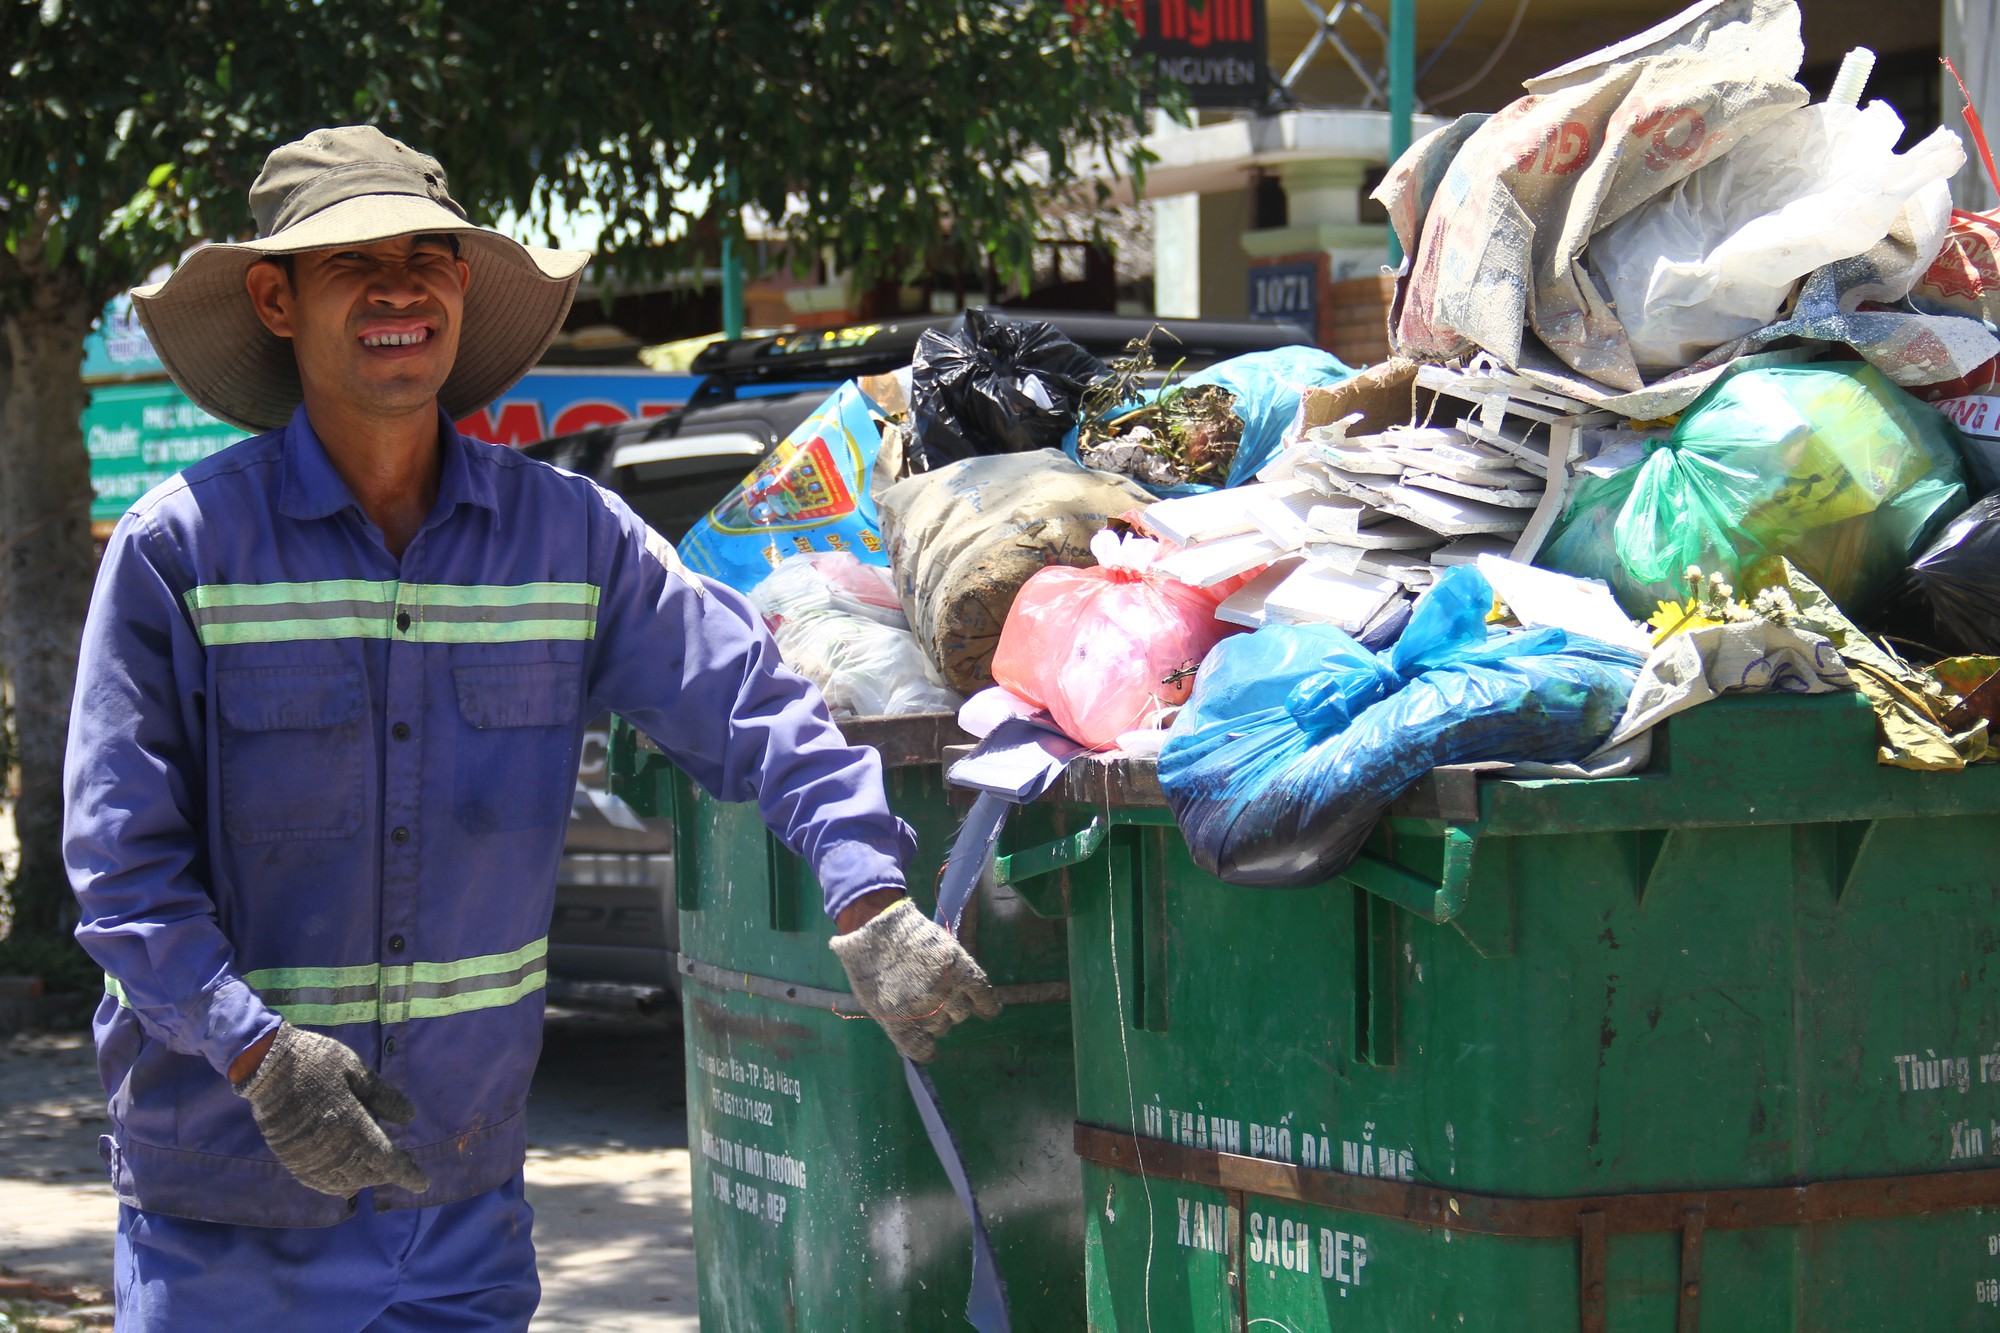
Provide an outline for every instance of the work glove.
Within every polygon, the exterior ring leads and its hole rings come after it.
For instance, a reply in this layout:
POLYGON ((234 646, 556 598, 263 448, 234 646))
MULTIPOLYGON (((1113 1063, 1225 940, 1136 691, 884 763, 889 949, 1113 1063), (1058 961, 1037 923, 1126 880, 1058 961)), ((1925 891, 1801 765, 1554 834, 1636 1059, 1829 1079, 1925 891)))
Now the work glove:
POLYGON ((414 1108, 406 1096, 369 1068, 342 1042, 283 1023, 254 1074, 233 1089, 251 1103, 256 1124, 274 1155, 300 1183, 318 1192, 346 1198, 367 1187, 392 1184, 418 1194, 429 1190, 431 1180, 406 1152, 394 1148, 373 1117, 404 1124, 414 1116, 414 1108))
POLYGON ((865 1010, 877 1020, 901 1054, 918 1063, 928 1063, 936 1056, 936 1040, 972 1013, 990 1020, 1003 1008, 986 974, 950 933, 927 917, 905 897, 854 931, 833 937, 830 944, 846 971, 854 995, 865 1010))

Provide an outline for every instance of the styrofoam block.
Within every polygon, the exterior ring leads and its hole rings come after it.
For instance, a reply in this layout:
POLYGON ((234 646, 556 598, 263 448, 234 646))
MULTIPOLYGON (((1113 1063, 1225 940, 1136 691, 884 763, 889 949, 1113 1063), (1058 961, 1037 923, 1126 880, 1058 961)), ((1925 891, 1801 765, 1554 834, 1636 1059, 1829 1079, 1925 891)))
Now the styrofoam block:
POLYGON ((1518 532, 1528 523, 1528 511, 1503 508, 1430 490, 1398 485, 1390 488, 1388 510, 1445 537, 1452 537, 1477 533, 1518 532))
POLYGON ((1368 449, 1342 448, 1322 450, 1322 456, 1335 467, 1354 474, 1393 477, 1400 474, 1403 469, 1402 460, 1395 451, 1387 449, 1368 449))
POLYGON ((1544 488, 1544 481, 1522 472, 1517 475, 1524 477, 1531 489, 1478 486, 1435 474, 1405 474, 1404 484, 1504 508, 1532 508, 1538 503, 1544 488))
POLYGON ((1417 590, 1428 586, 1436 579, 1437 572, 1423 552, 1366 552, 1358 565, 1357 573, 1389 578, 1405 589, 1417 590))
POLYGON ((1308 563, 1350 574, 1358 572, 1361 561, 1368 553, 1361 548, 1343 543, 1323 540, 1310 541, 1301 548, 1301 554, 1308 563))
POLYGON ((1254 531, 1255 525, 1250 512, 1262 501, 1294 494, 1300 488, 1290 483, 1270 484, 1260 483, 1161 500, 1146 508, 1145 517, 1148 526, 1183 547, 1202 542, 1254 531))
POLYGON ((1371 504, 1381 505, 1385 500, 1394 479, 1382 476, 1372 476, 1352 473, 1342 469, 1329 467, 1324 470, 1325 480, 1335 493, 1371 504))
POLYGON ((1512 456, 1521 468, 1537 475, 1546 475, 1549 468, 1549 448, 1547 428, 1538 426, 1532 430, 1491 430, 1480 423, 1465 418, 1460 424, 1470 435, 1512 456))
POLYGON ((1393 580, 1376 576, 1345 574, 1309 563, 1294 572, 1267 596, 1264 606, 1266 624, 1332 623, 1351 634, 1360 632, 1390 599, 1400 594, 1402 588, 1393 580))
POLYGON ((1284 553, 1275 542, 1261 533, 1245 533, 1187 547, 1159 560, 1153 567, 1166 576, 1194 587, 1208 587, 1269 562, 1284 553))
POLYGON ((1441 544, 1443 538, 1435 531, 1401 517, 1385 516, 1349 534, 1337 536, 1333 540, 1365 550, 1428 550, 1441 544))
POLYGON ((1306 524, 1313 535, 1341 539, 1356 535, 1362 528, 1384 521, 1385 516, 1378 507, 1364 501, 1344 496, 1316 497, 1306 513, 1306 524))
POLYGON ((1508 536, 1481 534, 1456 538, 1433 552, 1430 558, 1433 565, 1442 568, 1474 563, 1481 554, 1508 556, 1514 546, 1514 541, 1508 536))
POLYGON ((1220 604, 1215 613, 1217 620, 1253 629, 1260 628, 1265 622, 1265 603, 1271 593, 1304 563, 1297 557, 1276 562, 1220 604))
POLYGON ((1314 506, 1326 503, 1330 498, 1300 486, 1290 494, 1265 498, 1251 508, 1250 515, 1255 529, 1286 550, 1295 549, 1315 534, 1306 516, 1314 506))
POLYGON ((1479 557, 1477 566, 1495 592, 1524 626, 1551 626, 1644 653, 1651 652, 1651 636, 1627 616, 1607 585, 1598 580, 1587 580, 1492 555, 1479 557))
POLYGON ((1451 439, 1427 444, 1405 444, 1398 447, 1397 454, 1403 458, 1417 457, 1424 459, 1444 458, 1466 468, 1502 469, 1514 465, 1510 456, 1455 429, 1439 429, 1425 433, 1435 435, 1448 435, 1451 439))

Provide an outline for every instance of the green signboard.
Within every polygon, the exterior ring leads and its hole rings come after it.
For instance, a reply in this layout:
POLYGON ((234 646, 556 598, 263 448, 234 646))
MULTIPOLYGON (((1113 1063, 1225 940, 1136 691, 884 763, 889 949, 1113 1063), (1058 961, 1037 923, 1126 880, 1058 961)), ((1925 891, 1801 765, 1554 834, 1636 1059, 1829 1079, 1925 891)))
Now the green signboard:
POLYGON ((81 420, 90 459, 94 497, 92 522, 114 522, 140 496, 189 465, 245 437, 244 431, 215 419, 194 405, 171 382, 100 386, 91 390, 91 401, 81 420))
POLYGON ((85 357, 82 372, 85 382, 162 376, 165 371, 134 311, 128 294, 121 294, 108 303, 95 326, 85 340, 85 357))

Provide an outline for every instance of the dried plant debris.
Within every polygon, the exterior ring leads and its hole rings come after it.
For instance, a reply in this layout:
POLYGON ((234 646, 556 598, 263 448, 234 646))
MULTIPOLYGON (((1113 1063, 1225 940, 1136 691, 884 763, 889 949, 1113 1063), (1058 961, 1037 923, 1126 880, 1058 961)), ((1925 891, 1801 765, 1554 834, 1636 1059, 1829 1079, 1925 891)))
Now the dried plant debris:
POLYGON ((1150 342, 1154 332, 1128 343, 1126 354, 1110 361, 1111 375, 1095 384, 1083 395, 1078 457, 1088 467, 1128 475, 1151 487, 1164 488, 1188 484, 1221 485, 1226 481, 1245 428, 1235 409, 1235 395, 1218 385, 1185 386, 1176 383, 1180 362, 1166 371, 1162 387, 1150 401, 1136 404, 1157 367, 1150 342))

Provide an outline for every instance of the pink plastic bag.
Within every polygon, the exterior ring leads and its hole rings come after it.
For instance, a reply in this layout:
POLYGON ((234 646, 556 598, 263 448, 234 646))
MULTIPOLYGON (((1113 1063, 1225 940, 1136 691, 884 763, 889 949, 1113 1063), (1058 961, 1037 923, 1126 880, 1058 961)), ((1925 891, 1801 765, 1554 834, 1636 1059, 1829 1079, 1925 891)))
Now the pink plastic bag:
POLYGON ((1006 619, 993 660, 995 682, 1048 711, 1069 737, 1097 749, 1109 748, 1121 733, 1157 725, 1162 715, 1187 700, 1196 670, 1211 647, 1236 628, 1214 620, 1214 601, 1203 592, 1150 572, 1159 543, 1105 532, 1091 542, 1100 564, 1093 568, 1053 566, 1036 573, 1022 588, 1006 619))

